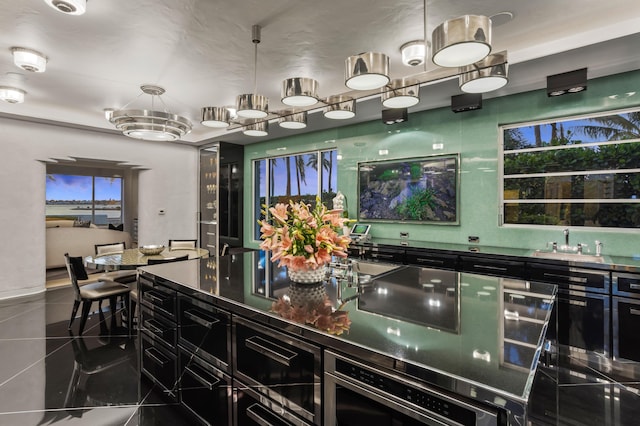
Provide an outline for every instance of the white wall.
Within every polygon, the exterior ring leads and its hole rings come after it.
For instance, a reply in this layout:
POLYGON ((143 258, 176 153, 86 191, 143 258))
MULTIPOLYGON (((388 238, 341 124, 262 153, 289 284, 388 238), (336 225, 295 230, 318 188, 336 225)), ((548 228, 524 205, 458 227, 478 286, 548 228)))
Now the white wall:
POLYGON ((45 192, 46 165, 40 161, 55 158, 77 157, 109 160, 138 165, 148 170, 139 172, 139 244, 166 243, 169 238, 197 238, 196 220, 198 191, 197 184, 198 150, 193 147, 165 142, 149 142, 135 140, 122 136, 0 118, 0 299, 43 291, 45 284, 45 192), (159 209, 165 209, 165 215, 158 215, 159 209))

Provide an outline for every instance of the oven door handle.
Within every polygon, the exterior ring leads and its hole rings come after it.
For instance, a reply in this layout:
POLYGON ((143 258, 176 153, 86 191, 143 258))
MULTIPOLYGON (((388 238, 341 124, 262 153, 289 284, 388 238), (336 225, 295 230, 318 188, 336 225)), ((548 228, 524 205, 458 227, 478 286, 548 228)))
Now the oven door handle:
POLYGON ((287 423, 274 422, 269 420, 265 416, 257 411, 261 411, 265 414, 270 415, 270 413, 263 407, 257 403, 252 404, 254 405, 249 406, 246 410, 247 417, 254 421, 257 424, 261 426, 275 426, 284 425, 287 423))
POLYGON ((194 322, 206 328, 210 329, 217 323, 221 321, 217 318, 206 319, 199 315, 195 312, 197 311, 189 310, 184 311, 184 316, 194 322))
POLYGON ((213 377, 214 381, 210 381, 202 376, 209 375, 202 371, 206 374, 204 374, 194 369, 202 370, 200 367, 193 365, 195 366, 189 366, 185 367, 185 372, 192 376, 194 379, 206 387, 209 391, 213 391, 215 387, 217 387, 221 380, 213 377))
POLYGON ((257 336, 253 336, 245 340, 246 347, 255 351, 275 361, 288 367, 290 366, 291 362, 297 355, 296 353, 275 345, 279 349, 285 353, 280 353, 268 347, 271 343, 257 336))

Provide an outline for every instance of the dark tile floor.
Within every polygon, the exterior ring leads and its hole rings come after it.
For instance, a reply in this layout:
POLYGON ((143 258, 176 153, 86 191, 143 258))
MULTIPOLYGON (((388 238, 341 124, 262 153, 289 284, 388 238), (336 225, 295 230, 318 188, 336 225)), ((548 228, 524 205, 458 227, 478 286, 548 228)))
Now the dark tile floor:
MULTIPOLYGON (((92 315, 82 337, 76 336, 79 321, 75 322, 71 334, 67 329, 73 298, 70 286, 51 290, 39 295, 0 302, 0 425, 51 425, 55 424, 84 425, 180 425, 193 424, 193 420, 182 413, 179 408, 161 398, 158 391, 145 381, 139 382, 137 348, 137 339, 129 337, 125 328, 111 328, 109 312, 101 322, 100 315, 92 315)), ((535 380, 531 402, 531 425, 640 425, 640 381, 635 374, 622 373, 610 367, 595 369, 587 362, 561 352, 551 366, 541 368, 535 380), (597 370, 611 371, 605 375, 597 370)))

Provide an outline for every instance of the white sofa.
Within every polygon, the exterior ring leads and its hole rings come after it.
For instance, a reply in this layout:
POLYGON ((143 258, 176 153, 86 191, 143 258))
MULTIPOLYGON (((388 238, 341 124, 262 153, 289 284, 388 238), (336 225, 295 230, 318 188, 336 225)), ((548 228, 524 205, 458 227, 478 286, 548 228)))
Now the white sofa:
POLYGON ((95 244, 103 244, 125 242, 126 248, 132 248, 132 239, 128 232, 100 228, 86 227, 47 227, 46 232, 46 269, 52 268, 65 267, 64 254, 68 253, 72 256, 91 256, 95 254, 95 244))

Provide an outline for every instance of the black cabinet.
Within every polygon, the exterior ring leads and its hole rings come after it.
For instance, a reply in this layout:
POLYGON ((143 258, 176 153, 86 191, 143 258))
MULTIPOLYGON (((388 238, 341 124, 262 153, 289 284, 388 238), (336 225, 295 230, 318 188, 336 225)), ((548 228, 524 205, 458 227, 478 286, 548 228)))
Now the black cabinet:
POLYGON ((525 262, 523 261, 512 260, 496 258, 490 258, 471 255, 460 255, 460 270, 466 272, 503 277, 520 278, 523 276, 525 268, 525 262))
POLYGON ((640 362, 640 340, 638 337, 638 330, 640 330, 640 300, 620 297, 613 297, 613 355, 616 360, 640 362))
POLYGON ((536 281, 546 282, 558 285, 560 289, 595 292, 596 293, 608 294, 610 287, 610 271, 574 267, 556 264, 545 263, 527 262, 527 275, 529 280, 536 281))
POLYGON ((361 257, 365 259, 372 260, 376 260, 388 262, 401 263, 403 264, 406 263, 405 258, 405 249, 401 247, 387 246, 370 245, 368 246, 364 246, 361 252, 361 257))
POLYGON ((458 270, 458 255, 454 254, 428 250, 424 250, 406 249, 405 255, 406 263, 410 265, 433 268, 437 268, 451 270, 458 270))

